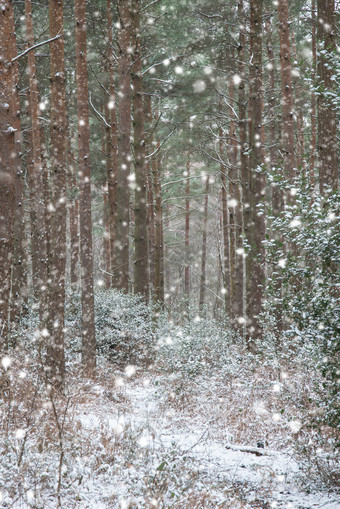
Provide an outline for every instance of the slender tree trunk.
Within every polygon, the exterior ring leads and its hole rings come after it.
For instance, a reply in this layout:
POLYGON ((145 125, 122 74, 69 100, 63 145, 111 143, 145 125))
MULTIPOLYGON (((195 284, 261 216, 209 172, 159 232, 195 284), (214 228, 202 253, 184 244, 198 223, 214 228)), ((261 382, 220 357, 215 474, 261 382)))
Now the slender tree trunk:
MULTIPOLYGON (((39 116, 40 112, 36 70, 35 54, 32 50, 28 55, 29 81, 29 101, 32 126, 31 140, 32 158, 31 174, 29 178, 31 203, 32 261, 34 289, 35 295, 38 300, 41 325, 42 328, 46 325, 48 296, 46 292, 48 288, 47 283, 48 276, 47 271, 47 253, 45 215, 43 180, 43 171, 42 150, 40 134, 39 116)), ((31 0, 25 0, 25 13, 27 42, 29 46, 33 46, 34 42, 31 0)))
MULTIPOLYGON (((296 167, 301 173, 304 179, 306 178, 305 143, 305 134, 303 114, 303 107, 305 100, 301 84, 301 78, 292 71, 292 97, 296 120, 296 138, 295 142, 296 158, 296 167)), ((296 46, 295 34, 293 30, 290 34, 291 40, 291 62, 297 62, 298 58, 296 46)))
MULTIPOLYGON (((66 241, 66 211, 67 207, 66 188, 67 134, 65 77, 64 56, 64 39, 61 37, 50 43, 50 69, 51 91, 51 128, 50 132, 51 150, 51 171, 52 191, 51 216, 51 254, 48 292, 48 327, 49 337, 47 343, 47 377, 56 387, 61 387, 64 379, 65 362, 64 357, 64 321, 65 287, 66 241)), ((59 0, 50 0, 49 7, 50 37, 52 38, 59 34, 63 34, 63 2, 59 0)))
POLYGON ((91 200, 91 187, 90 180, 91 176, 90 161, 90 134, 89 125, 88 92, 87 52, 86 29, 86 0, 75 0, 76 42, 76 75, 77 97, 78 143, 79 175, 80 240, 81 282, 82 304, 82 364, 85 375, 95 376, 96 360, 96 347, 94 313, 93 261, 92 246, 92 223, 91 200))
MULTIPOLYGON (((39 276, 40 272, 38 252, 39 252, 39 245, 38 224, 35 197, 35 180, 33 155, 32 130, 29 125, 25 137, 25 141, 27 156, 26 160, 27 168, 27 178, 29 202, 30 233, 30 253, 32 273, 33 294, 34 300, 34 307, 38 307, 41 311, 42 309, 39 302, 40 284, 41 285, 39 276)), ((30 110, 30 104, 29 93, 28 95, 27 101, 30 110)))
POLYGON ((110 269, 111 265, 110 254, 110 222, 108 200, 108 191, 106 185, 103 190, 103 219, 104 231, 103 240, 104 238, 103 247, 105 262, 105 288, 108 289, 111 287, 111 282, 110 269))
POLYGON ((206 280, 206 268, 207 234, 208 212, 209 185, 209 174, 206 178, 205 195, 204 214, 203 223, 202 244, 201 267, 200 287, 199 302, 199 306, 201 310, 203 309, 205 300, 206 280))
MULTIPOLYGON (((155 271, 155 284, 154 282, 155 291, 154 298, 156 303, 162 308, 164 304, 164 266, 163 243, 163 231, 162 205, 161 182, 160 178, 161 162, 159 154, 153 159, 152 165, 153 167, 153 178, 155 202, 155 247, 154 251, 155 257, 154 261, 155 271)), ((158 147, 159 149, 159 142, 158 147)))
POLYGON ((118 67, 119 75, 119 92, 118 121, 119 126, 118 145, 117 197, 116 240, 114 275, 114 283, 116 288, 128 292, 129 288, 129 206, 130 192, 129 183, 131 159, 130 141, 131 127, 131 97, 130 56, 131 4, 131 0, 118 0, 118 6, 120 27, 119 32, 119 63, 118 67))
POLYGON ((78 190, 76 170, 77 165, 74 156, 70 137, 67 142, 68 146, 68 167, 67 184, 70 196, 69 201, 69 225, 70 247, 70 277, 71 287, 76 290, 78 289, 79 281, 79 207, 78 190))
MULTIPOLYGON (((272 28, 270 18, 268 15, 266 18, 266 31, 268 35, 267 44, 267 52, 269 64, 268 69, 268 73, 269 77, 268 82, 269 87, 268 94, 268 102, 270 123, 268 137, 269 135, 269 145, 270 165, 272 169, 275 168, 279 175, 282 175, 281 169, 278 166, 277 141, 278 133, 278 129, 276 111, 276 102, 274 92, 276 87, 275 72, 275 60, 272 42, 272 28)), ((271 202, 274 215, 278 216, 283 209, 283 196, 279 186, 274 184, 272 188, 271 202)), ((275 313, 276 325, 280 333, 282 330, 282 307, 277 305, 275 313)), ((279 278, 273 278, 273 284, 275 287, 275 294, 281 296, 282 289, 281 286, 281 282, 279 278)), ((272 235, 277 237, 276 231, 272 231, 272 235)), ((282 240, 281 238, 277 238, 277 240, 282 240)))
MULTIPOLYGON (((110 238, 111 240, 110 231, 110 215, 108 191, 108 180, 103 187, 103 223, 104 227, 103 242, 103 248, 105 263, 105 287, 107 290, 111 288, 112 284, 111 267, 111 253, 110 238)), ((109 149, 107 148, 110 141, 109 137, 107 136, 108 130, 107 126, 102 125, 102 153, 106 160, 107 168, 108 171, 108 153, 109 149)), ((109 114, 109 109, 106 105, 105 110, 105 120, 108 125, 110 121, 109 114)), ((101 111, 102 115, 104 110, 102 107, 101 111)), ((114 226, 115 229, 115 223, 114 226)))
POLYGON ((248 226, 248 236, 247 241, 250 247, 247 256, 247 272, 249 276, 247 292, 247 339, 249 348, 254 349, 254 339, 262 339, 262 329, 259 319, 259 315, 262 310, 262 305, 264 278, 264 261, 263 242, 265 235, 265 228, 264 215, 259 215, 257 206, 261 203, 264 192, 264 178, 262 174, 257 172, 257 168, 262 164, 262 145, 261 141, 262 119, 262 18, 263 0, 250 0, 250 29, 252 56, 250 70, 251 97, 250 95, 251 123, 249 137, 249 143, 251 151, 250 164, 250 222, 248 226))
MULTIPOLYGON (((239 126, 240 154, 240 173, 242 201, 242 210, 240 210, 240 222, 243 226, 242 232, 247 239, 250 225, 250 181, 249 164, 247 152, 247 109, 245 65, 245 48, 246 44, 244 11, 243 0, 240 0, 238 4, 238 20, 240 27, 240 32, 238 50, 238 70, 240 81, 238 88, 238 104, 239 126)), ((240 305, 239 322, 241 329, 246 318, 246 312, 243 293, 243 284, 243 279, 238 292, 240 305)), ((243 274, 244 268, 244 241, 239 234, 238 251, 239 249, 238 262, 242 267, 242 277, 248 281, 249 277, 248 273, 243 274)), ((246 294, 246 302, 248 301, 246 294)), ((246 283, 246 288, 249 286, 246 283)))
POLYGON ((327 93, 336 92, 332 78, 334 71, 334 66, 331 61, 332 56, 334 56, 336 51, 335 44, 336 33, 335 26, 335 0, 317 0, 317 14, 318 22, 317 37, 319 45, 318 50, 318 75, 320 79, 320 92, 318 95, 318 143, 319 165, 319 174, 320 192, 324 194, 327 186, 334 191, 338 188, 337 149, 336 124, 336 107, 331 104, 331 98, 327 97, 327 93))
MULTIPOLYGON (((168 294, 170 299, 171 292, 170 291, 170 274, 169 253, 169 248, 168 243, 165 243, 164 238, 164 231, 165 231, 169 232, 170 226, 170 209, 169 204, 168 202, 165 206, 165 217, 163 229, 164 261, 164 284, 165 290, 168 294)), ((167 304, 171 304, 170 300, 167 304)))
MULTIPOLYGON (((26 313, 28 292, 27 269, 27 241, 25 229, 24 199, 23 182, 23 174, 20 155, 21 149, 21 135, 20 112, 19 89, 19 80, 18 63, 16 60, 13 65, 12 99, 13 103, 14 122, 13 126, 15 130, 14 136, 15 140, 14 164, 16 168, 16 191, 15 202, 16 204, 14 226, 14 236, 13 255, 11 279, 11 290, 10 319, 11 323, 19 320, 22 315, 26 313)), ((9 3, 9 23, 12 28, 10 35, 9 48, 10 54, 9 58, 12 59, 17 56, 16 39, 14 28, 14 17, 13 4, 9 3)))
MULTIPOLYGON (((236 120, 234 111, 230 107, 229 138, 229 159, 230 163, 229 180, 229 199, 228 203, 229 215, 229 236, 230 258, 230 300, 231 322, 234 326, 239 315, 238 304, 236 297, 236 287, 237 283, 236 268, 236 244, 237 214, 238 209, 240 206, 240 200, 238 194, 238 170, 237 166, 238 148, 238 143, 236 139, 236 120)), ((234 85, 233 80, 229 79, 228 94, 230 102, 234 103, 234 85)), ((230 61, 234 60, 233 50, 231 50, 229 55, 230 61)))
MULTIPOLYGON (((226 167, 223 161, 224 153, 224 144, 222 128, 219 128, 219 149, 221 162, 220 163, 221 184, 222 218, 223 244, 223 264, 224 284, 225 306, 225 311, 229 318, 231 318, 231 284, 230 261, 230 239, 229 218, 227 200, 227 182, 226 167)), ((221 102, 220 107, 221 109, 221 102)))
MULTIPOLYGON (((155 243, 155 223, 154 200, 153 186, 152 179, 152 175, 148 174, 147 180, 147 184, 148 210, 148 236, 149 270, 149 283, 151 295, 152 295, 154 291, 155 273, 155 265, 154 261, 155 257, 154 255, 155 243)), ((149 164, 149 174, 151 170, 150 165, 149 164)))
POLYGON ((190 245, 190 155, 188 155, 188 159, 186 165, 186 174, 185 197, 186 195, 185 204, 185 259, 184 282, 184 292, 187 299, 189 299, 190 291, 190 253, 189 249, 190 245))
MULTIPOLYGON (((308 166, 309 172, 309 181, 313 189, 315 188, 315 161, 316 157, 317 135, 316 110, 316 96, 314 91, 312 88, 311 93, 311 130, 310 153, 310 157, 308 166)), ((313 58, 312 75, 312 81, 314 85, 316 81, 317 58, 316 41, 316 20, 315 16, 316 10, 316 0, 312 0, 311 12, 312 22, 312 54, 313 58)))
POLYGON ((278 6, 279 26, 280 50, 281 76, 282 101, 283 123, 282 136, 283 134, 284 167, 288 178, 292 183, 295 173, 296 162, 295 155, 294 124, 294 101, 292 75, 291 50, 290 43, 290 36, 288 18, 288 0, 279 0, 278 6))
POLYGON ((107 164, 108 202, 109 235, 110 251, 110 267, 109 272, 112 273, 115 263, 116 218, 116 202, 118 162, 117 143, 117 119, 116 104, 115 81, 115 70, 113 48, 112 15, 112 0, 107 0, 108 39, 108 59, 109 81, 109 102, 105 105, 106 120, 109 125, 106 129, 106 136, 107 148, 106 152, 107 164))
MULTIPOLYGON (((155 270, 154 260, 155 258, 154 254, 155 242, 155 225, 154 202, 154 198, 152 176, 152 163, 149 157, 146 161, 146 185, 147 207, 147 227, 148 249, 148 268, 149 288, 150 298, 153 299, 154 290, 155 270)), ((147 127, 146 138, 146 152, 151 153, 154 149, 152 131, 152 114, 151 95, 144 95, 144 115, 147 127)))
POLYGON ((144 118, 143 92, 140 29, 140 0, 132 0, 132 32, 131 43, 134 50, 132 72, 133 104, 134 149, 135 161, 135 228, 134 237, 135 253, 134 276, 135 293, 141 293, 147 303, 149 296, 148 263, 147 213, 146 198, 146 178, 145 147, 144 118))
POLYGON ((15 178, 16 168, 14 154, 17 150, 15 136, 16 112, 13 108, 12 96, 13 92, 13 78, 14 68, 10 61, 14 50, 9 47, 9 42, 14 43, 14 24, 9 1, 3 0, 0 15, 0 105, 0 155, 1 161, 0 184, 0 193, 1 197, 0 204, 0 348, 3 352, 7 345, 7 340, 11 268, 13 242, 16 188, 15 178))

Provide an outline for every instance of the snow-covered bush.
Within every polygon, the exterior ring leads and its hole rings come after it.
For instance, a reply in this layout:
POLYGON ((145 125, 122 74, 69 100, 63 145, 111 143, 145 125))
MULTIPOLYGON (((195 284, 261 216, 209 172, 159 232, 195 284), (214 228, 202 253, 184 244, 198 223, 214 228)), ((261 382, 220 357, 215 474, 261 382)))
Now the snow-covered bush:
POLYGON ((95 296, 95 321, 98 352, 113 361, 124 367, 128 364, 139 365, 144 365, 152 362, 154 357, 155 337, 152 309, 144 303, 142 297, 135 295, 127 295, 121 292, 114 290, 98 291, 95 296))
POLYGON ((277 217, 271 217, 270 230, 275 233, 275 238, 267 236, 266 246, 268 265, 272 270, 267 289, 268 297, 266 302, 268 323, 272 332, 275 327, 274 319, 282 311, 285 321, 284 331, 281 337, 276 333, 278 351, 308 364, 308 368, 322 374, 323 380, 322 386, 317 388, 319 411, 317 420, 333 427, 340 427, 339 386, 340 342, 340 305, 339 298, 340 234, 339 221, 340 199, 339 193, 329 194, 326 198, 310 191, 304 182, 300 182, 293 188, 284 182, 277 183, 283 191, 293 196, 293 202, 277 217))
POLYGON ((222 369, 227 372, 231 368, 230 359, 231 359, 230 348, 235 341, 235 332, 228 328, 226 323, 220 323, 211 318, 202 318, 197 314, 192 320, 188 321, 182 326, 176 326, 170 323, 159 324, 159 334, 158 349, 159 361, 163 364, 165 369, 170 372, 176 372, 180 371, 183 375, 193 378, 197 376, 215 372, 217 370, 222 369))

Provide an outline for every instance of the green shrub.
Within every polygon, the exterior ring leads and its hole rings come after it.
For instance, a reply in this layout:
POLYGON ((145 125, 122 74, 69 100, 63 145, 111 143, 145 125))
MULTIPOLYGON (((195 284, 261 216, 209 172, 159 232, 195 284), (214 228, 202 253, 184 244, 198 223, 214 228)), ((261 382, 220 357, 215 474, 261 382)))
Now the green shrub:
POLYGON ((127 364, 140 365, 144 365, 152 362, 154 357, 155 338, 152 309, 144 303, 142 297, 135 295, 127 295, 121 292, 114 290, 98 291, 95 296, 95 320, 97 344, 98 352, 121 366, 126 366, 127 364))
POLYGON ((272 269, 267 289, 266 322, 268 331, 273 336, 272 332, 276 330, 276 338, 279 355, 283 353, 308 364, 308 368, 322 374, 323 383, 317 388, 318 398, 317 404, 322 411, 318 415, 316 424, 324 423, 335 428, 340 427, 339 385, 340 347, 340 280, 339 276, 340 262, 340 234, 339 221, 340 199, 339 193, 328 194, 325 198, 312 191, 301 181, 293 188, 285 182, 277 183, 285 193, 294 195, 293 203, 277 216, 271 216, 270 230, 275 233, 275 238, 267 237, 266 245, 268 266, 272 269), (280 315, 280 309, 285 319, 285 329, 281 338, 274 318, 280 315))

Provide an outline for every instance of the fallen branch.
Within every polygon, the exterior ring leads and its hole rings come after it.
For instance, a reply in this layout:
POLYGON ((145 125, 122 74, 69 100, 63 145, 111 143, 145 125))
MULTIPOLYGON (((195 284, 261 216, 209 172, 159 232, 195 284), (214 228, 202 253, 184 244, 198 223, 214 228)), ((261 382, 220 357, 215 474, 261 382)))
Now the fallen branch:
POLYGON ((225 446, 226 448, 234 451, 238 451, 247 453, 254 454, 257 456, 272 456, 274 453, 271 451, 265 450, 261 448, 249 446, 236 445, 230 444, 226 444, 225 446))

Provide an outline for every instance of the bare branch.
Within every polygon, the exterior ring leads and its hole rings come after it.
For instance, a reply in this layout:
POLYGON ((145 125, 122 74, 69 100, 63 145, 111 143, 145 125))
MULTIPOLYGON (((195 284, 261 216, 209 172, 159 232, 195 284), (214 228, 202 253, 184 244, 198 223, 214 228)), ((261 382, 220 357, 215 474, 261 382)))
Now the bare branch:
POLYGON ((89 94, 89 102, 92 108, 96 114, 102 121, 106 127, 110 128, 111 127, 110 124, 108 124, 104 117, 96 109, 93 104, 91 98, 91 94, 89 94))
POLYGON ((52 42, 64 36, 62 35, 64 34, 58 34, 58 35, 52 38, 42 42, 36 44, 28 48, 23 52, 12 59, 11 62, 13 63, 20 58, 24 56, 31 51, 41 46, 52 42))
POLYGON ((158 3, 162 1, 163 0, 154 0, 141 9, 141 13, 142 12, 146 10, 153 5, 158 3))

